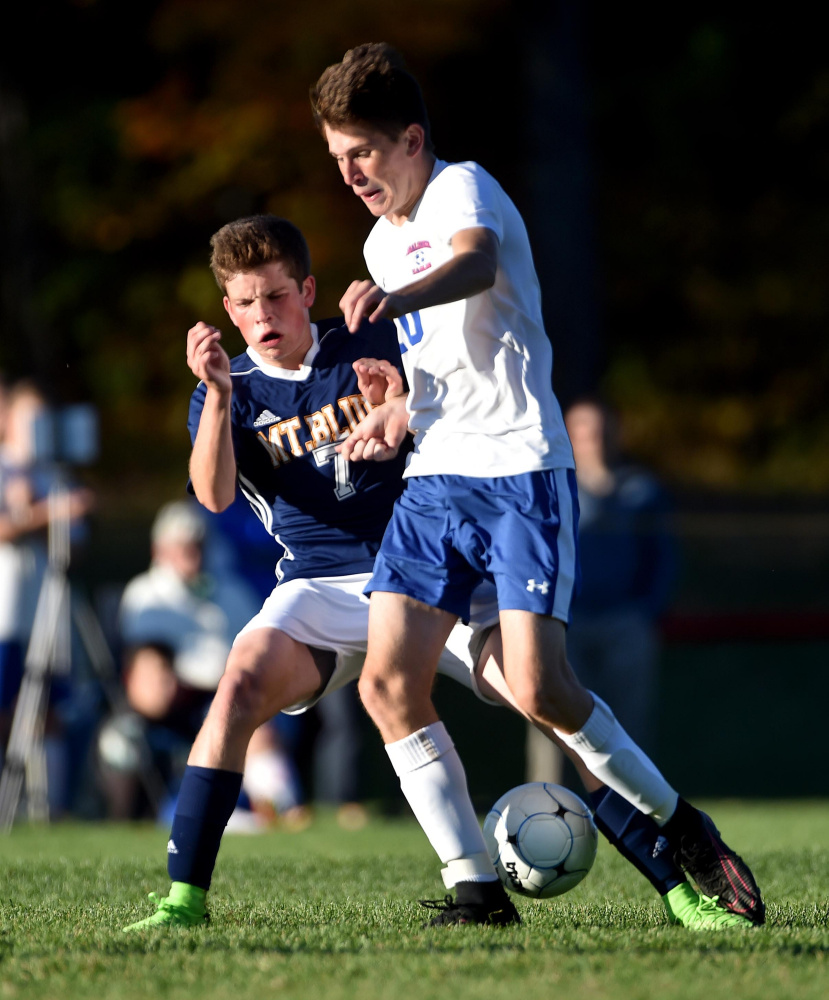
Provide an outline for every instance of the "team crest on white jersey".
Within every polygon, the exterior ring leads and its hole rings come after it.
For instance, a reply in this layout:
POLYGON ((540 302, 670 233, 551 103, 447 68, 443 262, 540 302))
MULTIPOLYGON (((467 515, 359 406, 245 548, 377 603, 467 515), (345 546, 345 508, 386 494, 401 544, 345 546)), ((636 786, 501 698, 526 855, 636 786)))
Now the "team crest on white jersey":
POLYGON ((412 262, 414 265, 412 269, 412 274, 416 274, 426 270, 432 266, 427 251, 432 250, 429 241, 422 240, 416 242, 409 247, 406 252, 407 256, 413 255, 412 262))
POLYGON ((256 427, 263 427, 278 422, 280 418, 267 409, 266 409, 255 419, 253 426, 256 427))

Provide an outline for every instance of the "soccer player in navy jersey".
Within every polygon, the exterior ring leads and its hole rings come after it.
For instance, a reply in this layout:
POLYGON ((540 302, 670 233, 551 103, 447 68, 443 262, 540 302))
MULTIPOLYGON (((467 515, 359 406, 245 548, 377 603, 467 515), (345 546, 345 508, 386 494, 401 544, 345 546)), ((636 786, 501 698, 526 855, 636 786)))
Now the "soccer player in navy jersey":
POLYGON ((682 799, 619 724, 609 706, 581 685, 567 661, 565 635, 578 579, 576 538, 578 508, 572 452, 552 384, 552 351, 542 322, 540 292, 526 229, 515 206, 494 178, 475 162, 448 163, 435 156, 423 94, 396 51, 381 43, 350 49, 341 62, 327 68, 310 93, 314 118, 346 184, 376 218, 363 251, 371 279, 354 281, 340 302, 350 331, 363 331, 365 321, 395 318, 409 389, 407 399, 389 400, 369 414, 340 450, 348 458, 394 459, 407 428, 415 435, 415 450, 407 467, 407 489, 396 504, 367 589, 371 594, 368 653, 359 684, 362 701, 380 731, 403 791, 442 862, 445 886, 455 889, 431 923, 512 923, 520 918, 495 874, 473 811, 457 751, 430 697, 439 654, 458 617, 468 617, 470 596, 483 579, 496 585, 500 612, 499 657, 502 680, 515 705, 537 726, 566 744, 605 787, 593 793, 597 822, 623 852, 647 869, 647 852, 670 854, 698 885, 700 897, 684 882, 662 896, 671 919, 699 929, 760 924, 765 917, 760 892, 747 865, 723 843, 711 819, 682 799), (621 810, 609 787, 631 805, 621 810))
POLYGON ((324 693, 351 681, 361 666, 367 635, 367 599, 362 595, 394 499, 400 494, 404 456, 393 470, 348 463, 334 450, 336 443, 356 425, 369 406, 358 384, 354 363, 380 347, 385 357, 400 359, 391 323, 376 337, 351 336, 339 319, 312 324, 309 313, 316 292, 306 241, 294 224, 274 216, 255 216, 227 224, 212 237, 211 268, 223 293, 226 312, 243 337, 248 350, 231 360, 223 348, 221 330, 200 321, 187 334, 187 364, 200 380, 191 400, 189 426, 193 443, 189 476, 197 499, 211 511, 220 512, 232 503, 238 484, 274 541, 277 584, 260 611, 238 634, 208 714, 192 748, 180 791, 168 846, 168 868, 173 885, 152 916, 125 929, 132 930, 159 925, 192 925, 205 920, 205 899, 223 833, 239 795, 246 752, 251 735, 260 724, 282 710, 304 711, 324 693))
MULTIPOLYGON (((189 425, 193 446, 189 473, 195 495, 209 510, 220 511, 233 501, 237 482, 274 540, 278 583, 260 611, 237 636, 211 708, 189 756, 167 847, 171 889, 166 897, 155 896, 156 912, 124 930, 199 925, 206 919, 206 899, 225 826, 238 799, 247 746, 254 729, 280 711, 297 714, 360 674, 367 644, 369 603, 364 593, 394 501, 402 491, 405 447, 394 459, 380 464, 347 462, 335 448, 376 403, 400 397, 399 351, 392 323, 367 324, 352 335, 339 319, 312 323, 309 316, 315 293, 306 241, 292 223, 273 216, 257 216, 232 222, 213 235, 211 264, 229 316, 245 340, 247 351, 230 360, 218 328, 199 322, 187 334, 187 362, 200 381, 191 400, 189 425)), ((472 689, 483 700, 516 708, 515 700, 504 682, 495 590, 484 586, 474 595, 467 625, 456 623, 439 658, 438 670, 472 689)), ((638 813, 613 791, 604 788, 606 811, 612 803, 617 824, 630 824, 632 832, 620 848, 662 894, 686 890, 685 876, 664 852, 651 856, 658 828, 638 825, 638 813)), ((688 887, 687 909, 699 910, 696 894, 688 887)))
MULTIPOLYGON (((316 291, 305 238, 289 221, 269 215, 238 219, 213 235, 211 267, 223 294, 226 311, 241 333, 248 350, 231 360, 223 348, 220 329, 198 322, 187 336, 187 363, 200 380, 191 400, 189 427, 193 444, 190 465, 191 487, 202 504, 215 513, 231 505, 238 484, 275 542, 277 584, 261 609, 236 637, 210 710, 192 748, 180 790, 167 849, 170 895, 156 899, 156 912, 124 930, 197 925, 206 919, 206 898, 224 829, 238 799, 248 743, 255 729, 278 712, 299 713, 359 674, 366 650, 369 604, 363 593, 394 501, 403 489, 404 453, 387 464, 349 463, 336 450, 338 442, 356 427, 371 405, 400 390, 403 382, 394 363, 401 359, 391 322, 352 335, 340 319, 311 323, 310 314, 316 291), (375 361, 374 351, 392 361, 375 361)), ((475 636, 498 620, 494 592, 480 595, 468 625, 459 624, 441 656, 440 669, 489 699, 499 698, 472 675, 475 636)))

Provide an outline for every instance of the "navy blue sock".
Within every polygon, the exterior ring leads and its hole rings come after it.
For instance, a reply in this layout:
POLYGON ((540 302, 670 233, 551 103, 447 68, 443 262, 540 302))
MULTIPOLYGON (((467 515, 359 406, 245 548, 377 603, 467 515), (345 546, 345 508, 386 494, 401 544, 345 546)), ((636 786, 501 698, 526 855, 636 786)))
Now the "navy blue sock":
POLYGON ((172 880, 208 889, 225 828, 238 800, 242 781, 242 773, 187 765, 179 792, 168 847, 168 872, 172 880))
POLYGON ((594 820, 599 830, 616 849, 647 878, 661 896, 687 879, 684 872, 673 860, 673 852, 655 821, 632 805, 620 795, 606 787, 589 794, 594 810, 594 820))

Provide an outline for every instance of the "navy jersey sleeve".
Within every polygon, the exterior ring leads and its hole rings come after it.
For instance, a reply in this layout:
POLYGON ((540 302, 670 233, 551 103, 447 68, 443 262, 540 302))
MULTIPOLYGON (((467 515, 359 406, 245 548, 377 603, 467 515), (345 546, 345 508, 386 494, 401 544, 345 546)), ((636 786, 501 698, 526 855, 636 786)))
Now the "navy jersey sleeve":
POLYGON ((191 447, 194 445, 206 396, 206 385, 201 381, 191 395, 188 418, 188 431, 190 435, 191 447))
MULTIPOLYGON (((200 381, 191 396, 188 415, 188 432, 190 436, 191 448, 193 447, 198 429, 206 395, 206 387, 204 383, 200 381)), ((195 491, 192 484, 192 480, 188 477, 186 485, 186 491, 191 495, 195 496, 195 491)))

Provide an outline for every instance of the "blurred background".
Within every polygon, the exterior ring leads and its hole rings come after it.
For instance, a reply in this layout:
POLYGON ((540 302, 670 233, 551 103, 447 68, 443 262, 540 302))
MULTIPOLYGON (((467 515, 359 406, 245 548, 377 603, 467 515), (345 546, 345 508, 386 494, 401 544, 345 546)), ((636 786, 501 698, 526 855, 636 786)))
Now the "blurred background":
MULTIPOLYGON (((208 238, 222 224, 241 215, 270 211, 293 219, 308 237, 320 291, 313 315, 332 316, 348 281, 366 275, 360 250, 372 220, 342 183, 311 120, 307 91, 322 70, 356 43, 385 40, 399 47, 423 85, 439 157, 477 160, 500 180, 524 214, 533 244, 555 356, 555 387, 565 408, 589 394, 613 409, 623 461, 648 470, 664 491, 677 569, 658 616, 660 639, 654 745, 659 763, 688 794, 815 795, 827 792, 826 772, 799 762, 825 760, 818 709, 829 693, 829 338, 829 205, 829 55, 815 15, 805 4, 750 18, 733 5, 677 2, 654 16, 621 6, 567 0, 542 6, 522 0, 422 0, 415 8, 376 0, 320 0, 310 5, 252 0, 54 0, 18 8, 16 30, 5 32, 0 67, 0 371, 10 382, 33 377, 56 406, 91 402, 100 418, 100 452, 72 474, 98 498, 71 566, 73 577, 105 616, 106 598, 149 563, 149 527, 159 506, 183 495, 189 450, 185 419, 194 382, 183 357, 186 331, 198 318, 224 327, 232 354, 244 347, 227 325, 208 265, 208 238)), ((525 749, 520 729, 440 687, 478 797, 490 801, 513 782, 525 749), (497 724, 515 735, 495 760, 485 734, 497 724)), ((372 791, 392 795, 381 759, 365 766, 372 791)))

